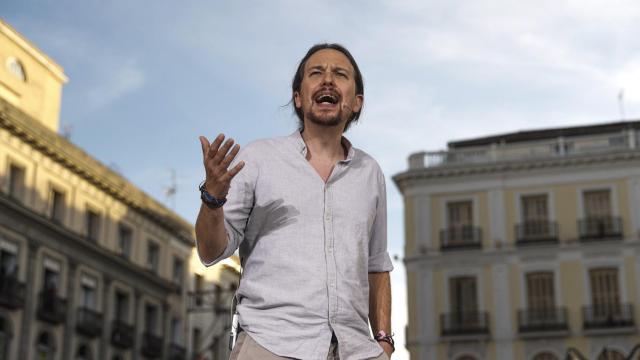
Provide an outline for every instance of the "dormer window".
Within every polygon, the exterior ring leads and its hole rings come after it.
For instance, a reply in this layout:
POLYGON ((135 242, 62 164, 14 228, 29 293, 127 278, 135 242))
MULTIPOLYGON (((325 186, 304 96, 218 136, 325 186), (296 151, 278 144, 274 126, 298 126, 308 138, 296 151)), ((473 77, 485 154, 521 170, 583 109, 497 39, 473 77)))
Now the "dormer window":
POLYGON ((12 74, 22 81, 26 83, 26 73, 22 64, 19 60, 13 57, 9 57, 11 58, 8 58, 6 64, 7 68, 11 74, 12 74))

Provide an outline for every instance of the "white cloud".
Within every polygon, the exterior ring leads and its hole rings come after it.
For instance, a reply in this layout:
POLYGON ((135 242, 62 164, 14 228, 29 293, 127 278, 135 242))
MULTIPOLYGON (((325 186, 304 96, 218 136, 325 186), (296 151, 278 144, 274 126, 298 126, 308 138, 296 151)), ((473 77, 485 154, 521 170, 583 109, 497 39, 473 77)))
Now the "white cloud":
POLYGON ((144 73, 135 60, 131 59, 122 60, 112 59, 109 64, 102 64, 108 67, 109 71, 104 72, 104 78, 100 79, 103 82, 95 83, 92 88, 88 90, 87 97, 88 105, 91 110, 97 110, 113 103, 123 97, 141 89, 144 85, 146 80, 144 73))

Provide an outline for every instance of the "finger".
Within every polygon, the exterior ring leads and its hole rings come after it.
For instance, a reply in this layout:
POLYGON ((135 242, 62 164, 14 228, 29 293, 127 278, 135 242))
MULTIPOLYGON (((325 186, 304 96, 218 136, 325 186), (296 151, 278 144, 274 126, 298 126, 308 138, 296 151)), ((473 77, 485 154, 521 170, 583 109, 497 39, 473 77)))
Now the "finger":
POLYGON ((210 146, 209 153, 208 152, 209 158, 210 158, 214 157, 217 153, 220 146, 225 137, 222 133, 218 135, 210 146))
POLYGON ((238 153, 240 148, 240 144, 236 144, 227 155, 220 164, 226 169, 231 163, 235 157, 238 153))
POLYGON ((245 163, 244 161, 240 161, 240 162, 225 174, 225 177, 228 177, 229 179, 230 180, 234 178, 240 171, 244 167, 245 163))
POLYGON ((203 158, 206 158, 210 146, 209 142, 207 138, 203 136, 199 136, 199 139, 200 141, 203 154, 203 158))
POLYGON ((225 141, 225 142, 220 148, 217 153, 214 157, 214 162, 217 163, 221 162, 226 155, 229 150, 234 143, 234 139, 230 138, 225 141))

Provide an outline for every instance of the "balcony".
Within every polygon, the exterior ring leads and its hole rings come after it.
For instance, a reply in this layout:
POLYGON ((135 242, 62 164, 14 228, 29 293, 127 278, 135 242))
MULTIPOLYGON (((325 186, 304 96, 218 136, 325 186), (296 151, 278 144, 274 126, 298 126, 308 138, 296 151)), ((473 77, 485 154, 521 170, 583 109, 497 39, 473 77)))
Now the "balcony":
POLYGON ((441 250, 444 251, 473 249, 482 249, 482 232, 480 228, 472 225, 461 226, 451 227, 440 231, 441 250))
POLYGON ((516 235, 516 242, 518 246, 550 244, 558 244, 558 226, 556 222, 545 220, 530 220, 516 225, 515 229, 516 235))
POLYGON ((187 353, 186 348, 180 345, 172 343, 169 347, 169 360, 186 360, 187 358, 187 353))
POLYGON ((60 298, 55 290, 51 291, 42 291, 39 296, 39 302, 37 311, 37 315, 40 320, 55 325, 64 323, 66 319, 67 309, 67 303, 66 299, 60 298))
POLYGON ((112 345, 121 349, 128 349, 133 347, 134 339, 134 327, 122 321, 118 320, 114 320, 112 323, 111 340, 112 345))
POLYGON ((86 307, 79 307, 77 313, 76 328, 78 332, 88 337, 93 338, 97 337, 102 333, 103 325, 103 315, 94 310, 86 307))
POLYGON ((523 338, 547 337, 559 337, 569 335, 567 312, 566 308, 549 308, 547 309, 533 309, 519 310, 518 315, 519 332, 523 338))
POLYGON ((474 312, 452 313, 441 314, 441 336, 449 338, 453 338, 461 340, 488 339, 489 335, 489 316, 487 312, 479 312, 474 312))
POLYGON ((592 217, 584 219, 578 221, 578 226, 580 241, 618 240, 622 239, 623 235, 622 217, 614 216, 603 216, 601 217, 592 217))
POLYGON ((583 308, 584 331, 590 334, 609 334, 634 333, 635 331, 633 308, 632 304, 601 304, 603 305, 585 306, 583 308))
POLYGON ((149 358, 160 358, 162 355, 163 343, 163 339, 156 335, 146 331, 143 335, 142 342, 141 353, 144 357, 149 358))
POLYGON ((23 307, 25 299, 25 283, 19 282, 15 276, 4 276, 0 278, 0 306, 11 310, 15 310, 23 307))

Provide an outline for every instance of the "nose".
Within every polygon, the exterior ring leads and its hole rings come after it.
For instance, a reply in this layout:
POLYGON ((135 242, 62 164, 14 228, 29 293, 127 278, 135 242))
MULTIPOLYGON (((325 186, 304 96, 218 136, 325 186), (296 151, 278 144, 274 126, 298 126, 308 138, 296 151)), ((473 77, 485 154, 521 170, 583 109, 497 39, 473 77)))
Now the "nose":
POLYGON ((332 71, 326 71, 324 74, 323 81, 323 85, 333 85, 334 83, 334 75, 332 71))

